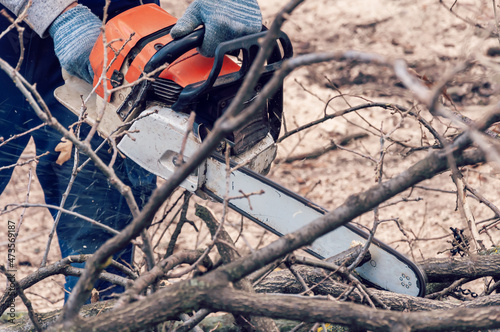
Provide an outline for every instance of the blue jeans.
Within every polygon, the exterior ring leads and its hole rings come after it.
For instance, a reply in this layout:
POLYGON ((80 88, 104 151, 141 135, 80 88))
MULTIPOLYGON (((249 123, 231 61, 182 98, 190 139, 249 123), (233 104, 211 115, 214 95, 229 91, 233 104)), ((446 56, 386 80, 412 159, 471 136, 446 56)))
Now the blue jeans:
MULTIPOLYGON (((63 208, 79 213, 109 226, 117 230, 123 229, 132 219, 129 209, 124 198, 108 181, 105 177, 90 161, 78 175, 63 208)), ((54 53, 52 40, 48 38, 42 39, 26 26, 24 37, 24 58, 20 73, 31 83, 37 83, 37 89, 53 114, 66 128, 76 121, 76 116, 61 105, 53 96, 53 90, 63 83, 59 63, 54 53)), ((62 165, 55 164, 59 154, 53 149, 61 141, 61 135, 56 131, 46 126, 31 133, 35 143, 37 156, 48 151, 49 155, 40 158, 36 171, 45 195, 46 204, 59 206, 63 194, 67 187, 73 165, 73 157, 62 165)), ((0 69, 0 136, 5 139, 37 126, 41 121, 8 76, 0 69)), ((113 235, 83 220, 63 213, 56 230, 62 255, 64 257, 77 254, 92 254, 107 240, 113 235)), ((126 184, 130 186, 140 208, 145 204, 156 185, 156 177, 148 173, 129 160, 118 157, 114 169, 118 177, 126 184)), ((16 163, 31 136, 24 135, 0 147, 0 168, 16 163)), ((20 55, 18 35, 15 29, 0 40, 0 57, 15 67, 20 55)), ((115 255, 116 260, 128 263, 132 263, 132 245, 115 255)), ((4 190, 11 177, 13 168, 0 171, 0 194, 4 190)), ((107 144, 100 150, 99 155, 106 164, 111 158, 107 144)), ((68 276, 64 288, 70 292, 79 278, 68 276)), ((111 294, 123 291, 122 287, 114 287, 100 294, 102 299, 111 294)), ((110 287, 107 282, 98 281, 94 287, 100 291, 110 287)), ((8 26, 7 20, 0 16, 0 32, 8 26)), ((96 8, 101 8, 105 1, 87 1, 96 8)), ((126 4, 130 7, 133 1, 119 1, 117 12, 126 4)), ((94 149, 103 141, 97 137, 91 142, 94 149)), ((89 131, 85 124, 82 128, 82 138, 89 131)), ((80 164, 87 159, 84 155, 80 155, 80 164)), ((57 210, 50 210, 53 216, 57 215, 57 210)), ((112 267, 106 271, 117 273, 112 267)), ((85 264, 74 264, 80 268, 85 264)))

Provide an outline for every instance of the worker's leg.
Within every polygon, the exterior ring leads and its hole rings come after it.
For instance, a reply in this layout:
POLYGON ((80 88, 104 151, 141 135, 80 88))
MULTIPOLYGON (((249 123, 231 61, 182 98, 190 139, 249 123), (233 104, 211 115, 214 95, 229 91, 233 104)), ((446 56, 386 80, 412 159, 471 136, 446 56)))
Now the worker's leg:
MULTIPOLYGON (((77 176, 64 208, 74 211, 119 230, 126 226, 131 220, 130 212, 122 196, 95 167, 91 161, 77 176)), ((25 53, 20 72, 28 81, 37 84, 37 89, 53 114, 66 128, 75 121, 76 117, 59 104, 53 97, 53 89, 62 83, 59 65, 54 53, 51 38, 41 39, 27 28, 25 33, 24 44, 25 53)), ((42 186, 47 203, 58 206, 69 182, 73 162, 73 158, 62 165, 55 164, 59 153, 54 150, 62 136, 52 128, 46 126, 33 132, 38 155, 46 152, 50 154, 40 158, 37 168, 37 174, 42 186)), ((0 76, 0 135, 6 139, 42 123, 27 104, 25 98, 15 86, 10 78, 2 72, 0 76)), ((58 237, 62 255, 94 253, 111 235, 81 219, 63 213, 57 228, 58 237)), ((155 178, 128 161, 118 158, 115 167, 115 172, 122 181, 131 186, 140 207, 145 202, 155 185, 155 178)), ((15 67, 19 58, 19 44, 15 30, 0 39, 0 57, 15 67)), ((26 135, 7 145, 0 146, 0 167, 15 163, 30 135, 26 135)), ((131 246, 116 254, 115 259, 131 263, 131 246)), ((4 188, 13 170, 0 170, 0 193, 4 188)), ((67 277, 66 289, 71 290, 76 282, 77 278, 67 277)), ((99 154, 105 161, 109 163, 108 145, 99 154)), ((96 285, 101 291, 110 285, 100 282, 96 285)), ((92 143, 95 148, 101 141, 96 138, 92 143)), ((0 32, 6 27, 0 21, 0 32)), ((109 289, 108 294, 121 289, 109 289)), ((57 210, 51 210, 52 215, 56 216, 57 210)), ((81 162, 85 161, 85 156, 81 156, 81 162)))
MULTIPOLYGON (((78 174, 67 197, 64 208, 83 215, 117 230, 123 229, 133 219, 124 197, 111 184, 101 171, 90 161, 78 174)), ((63 257, 76 254, 92 254, 107 240, 114 235, 81 219, 63 213, 57 228, 57 233, 61 250, 63 257)), ((73 158, 60 165, 56 164, 57 152, 42 160, 37 167, 37 174, 45 193, 45 199, 48 204, 59 205, 62 195, 67 189, 74 162, 73 158)), ((131 187, 137 202, 141 207, 146 201, 155 185, 155 177, 144 171, 128 160, 117 157, 114 169, 116 174, 123 182, 131 187)), ((51 135, 51 130, 35 135, 35 140, 39 153, 46 151, 54 151, 58 134, 51 135)), ((116 260, 125 264, 131 263, 131 248, 130 246, 115 255, 116 260)), ((108 151, 109 145, 100 150, 99 155, 106 164, 110 161, 111 155, 108 151)), ((67 277, 66 287, 68 291, 72 290, 77 281, 77 277, 67 277)), ((100 281, 96 287, 100 292, 111 285, 100 281)), ((108 290, 104 295, 123 290, 118 287, 108 290)), ((79 165, 88 158, 80 153, 79 165)), ((100 140, 96 139, 92 142, 95 148, 100 140)), ((58 211, 53 211, 54 216, 58 211)))

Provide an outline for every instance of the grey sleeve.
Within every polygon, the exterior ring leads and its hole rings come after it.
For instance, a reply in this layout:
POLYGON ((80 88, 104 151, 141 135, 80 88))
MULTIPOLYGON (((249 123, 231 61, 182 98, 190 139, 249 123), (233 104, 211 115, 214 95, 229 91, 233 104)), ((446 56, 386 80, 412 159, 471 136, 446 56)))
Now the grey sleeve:
MULTIPOLYGON (((32 4, 27 13, 28 15, 26 20, 36 33, 42 37, 48 36, 47 30, 52 23, 60 14, 63 10, 77 0, 53 0, 49 1, 43 0, 32 0, 32 4)), ((16 15, 19 15, 28 4, 29 0, 0 0, 0 4, 2 4, 16 15)))

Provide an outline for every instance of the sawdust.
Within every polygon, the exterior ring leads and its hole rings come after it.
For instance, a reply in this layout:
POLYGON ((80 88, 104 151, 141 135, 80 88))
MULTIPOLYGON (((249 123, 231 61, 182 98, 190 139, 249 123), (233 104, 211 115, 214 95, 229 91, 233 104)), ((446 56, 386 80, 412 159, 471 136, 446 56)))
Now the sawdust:
MULTIPOLYGON (((420 74, 436 81, 469 54, 475 54, 487 61, 494 61, 485 55, 488 48, 499 45, 497 40, 453 15, 436 0, 411 1, 397 0, 338 0, 309 0, 299 7, 284 28, 294 44, 296 54, 326 51, 355 50, 403 59, 420 74)), ((412 95, 402 87, 390 68, 368 64, 337 62, 297 69, 285 82, 285 128, 290 129, 322 117, 325 111, 325 103, 341 91, 345 96, 333 99, 326 110, 329 114, 368 101, 398 104, 419 111, 428 121, 432 120, 422 107, 417 106, 412 95)), ((377 175, 376 164, 366 156, 378 161, 381 149, 380 139, 375 134, 348 143, 348 150, 333 150, 316 159, 276 164, 269 175, 270 178, 330 210, 342 204, 348 196, 376 185, 377 175)), ((416 260, 449 255, 450 227, 465 227, 456 206, 455 195, 415 188, 392 200, 396 204, 380 209, 380 220, 398 219, 404 234, 393 220, 382 223, 376 233, 379 238, 416 260), (406 202, 395 202, 405 198, 406 202)), ((382 131, 388 133, 397 128, 391 137, 410 146, 432 145, 435 141, 412 117, 406 117, 402 123, 399 115, 388 110, 370 109, 329 121, 292 137, 280 144, 278 159, 307 152, 352 134, 382 131)), ((476 120, 482 115, 479 106, 492 103, 497 76, 479 63, 451 82, 448 91, 462 113, 476 120)), ((31 208, 26 211, 17 248, 18 278, 34 272, 40 264, 52 219, 44 208, 31 208)), ((61 307, 63 277, 55 276, 30 288, 28 294, 36 310, 45 311, 61 307)), ((427 151, 420 151, 404 156, 409 151, 386 139, 383 146, 385 154, 383 180, 391 178, 425 156, 427 151)), ((469 184, 480 191, 494 204, 500 204, 497 184, 498 176, 488 165, 467 169, 464 175, 469 184)), ((238 244, 244 251, 254 249, 272 240, 273 235, 231 213, 227 220, 236 226, 229 228, 236 237, 242 222, 244 232, 238 244)), ((459 1, 455 8, 463 16, 490 29, 494 23, 490 1, 459 1)), ((29 166, 17 168, 11 184, 0 198, 0 206, 26 200, 29 166)), ((189 214, 200 233, 187 224, 175 248, 193 248, 209 239, 201 220, 189 214)), ((421 186, 451 191, 456 189, 447 172, 433 179, 426 181, 421 186)), ((269 25, 274 15, 287 1, 281 0, 261 1, 265 24, 269 25)), ((492 212, 480 203, 470 200, 477 221, 491 217, 492 212)), ((43 202, 43 194, 35 179, 31 185, 30 202, 43 202)), ((167 2, 163 5, 175 15, 180 16, 188 3, 167 2)), ((6 227, 0 228, 0 262, 5 263, 6 227)), ((174 227, 170 226, 157 249, 158 254, 165 251, 174 227)), ((373 214, 368 213, 353 222, 371 228, 373 214)), ((21 210, 0 216, 2 226, 9 220, 19 220, 21 210)), ((59 259, 57 245, 53 245, 48 261, 54 262, 59 259)), ((443 133, 448 124, 434 120, 433 124, 443 133)), ((217 204, 194 199, 219 211, 217 204)), ((498 239, 498 232, 492 234, 494 240, 498 239)), ((32 146, 26 153, 33 154, 32 146)))

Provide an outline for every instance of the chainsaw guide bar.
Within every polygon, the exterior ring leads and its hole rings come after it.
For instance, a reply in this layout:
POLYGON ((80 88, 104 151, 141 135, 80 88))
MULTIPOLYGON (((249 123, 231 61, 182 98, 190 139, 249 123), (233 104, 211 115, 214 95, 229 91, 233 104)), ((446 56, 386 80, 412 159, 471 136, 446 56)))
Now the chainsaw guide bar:
MULTIPOLYGON (((230 197, 228 205, 234 210, 279 236, 293 232, 328 213, 328 211, 255 172, 243 167, 238 169, 230 174, 229 188, 226 188, 226 168, 224 160, 221 156, 214 155, 206 161, 206 181, 202 190, 218 201, 222 202, 224 197, 230 197), (258 193, 247 197, 241 197, 242 194, 258 193)), ((359 276, 369 283, 379 288, 397 293, 415 296, 425 296, 425 289, 426 277, 419 267, 403 255, 377 239, 373 239, 369 249, 371 260, 355 269, 359 276)), ((365 243, 368 238, 368 234, 354 225, 348 223, 314 241, 306 251, 320 259, 326 259, 347 250, 354 244, 365 243)))
MULTIPOLYGON (((326 214, 326 210, 254 171, 263 172, 274 159, 276 147, 272 138, 268 136, 244 155, 235 158, 238 164, 248 162, 251 169, 241 166, 231 173, 228 182, 225 160, 220 154, 214 154, 199 166, 180 186, 196 194, 204 193, 221 203, 224 197, 230 197, 229 207, 279 236, 295 231, 326 214)), ((134 132, 134 139, 125 136, 117 147, 143 168, 166 179, 174 173, 183 137, 187 131, 188 115, 176 112, 168 108, 160 108, 153 114, 146 116, 133 124, 130 129, 134 132)), ((369 249, 372 259, 354 270, 367 282, 379 288, 394 292, 415 296, 425 296, 426 277, 419 267, 403 255, 377 239, 373 239, 369 249)), ((315 240, 307 251, 320 259, 328 258, 349 249, 353 244, 366 243, 368 236, 366 232, 349 223, 315 240)), ((191 132, 188 136, 184 151, 183 159, 188 161, 201 144, 201 140, 191 132)), ((233 159, 232 166, 237 165, 233 159)))

